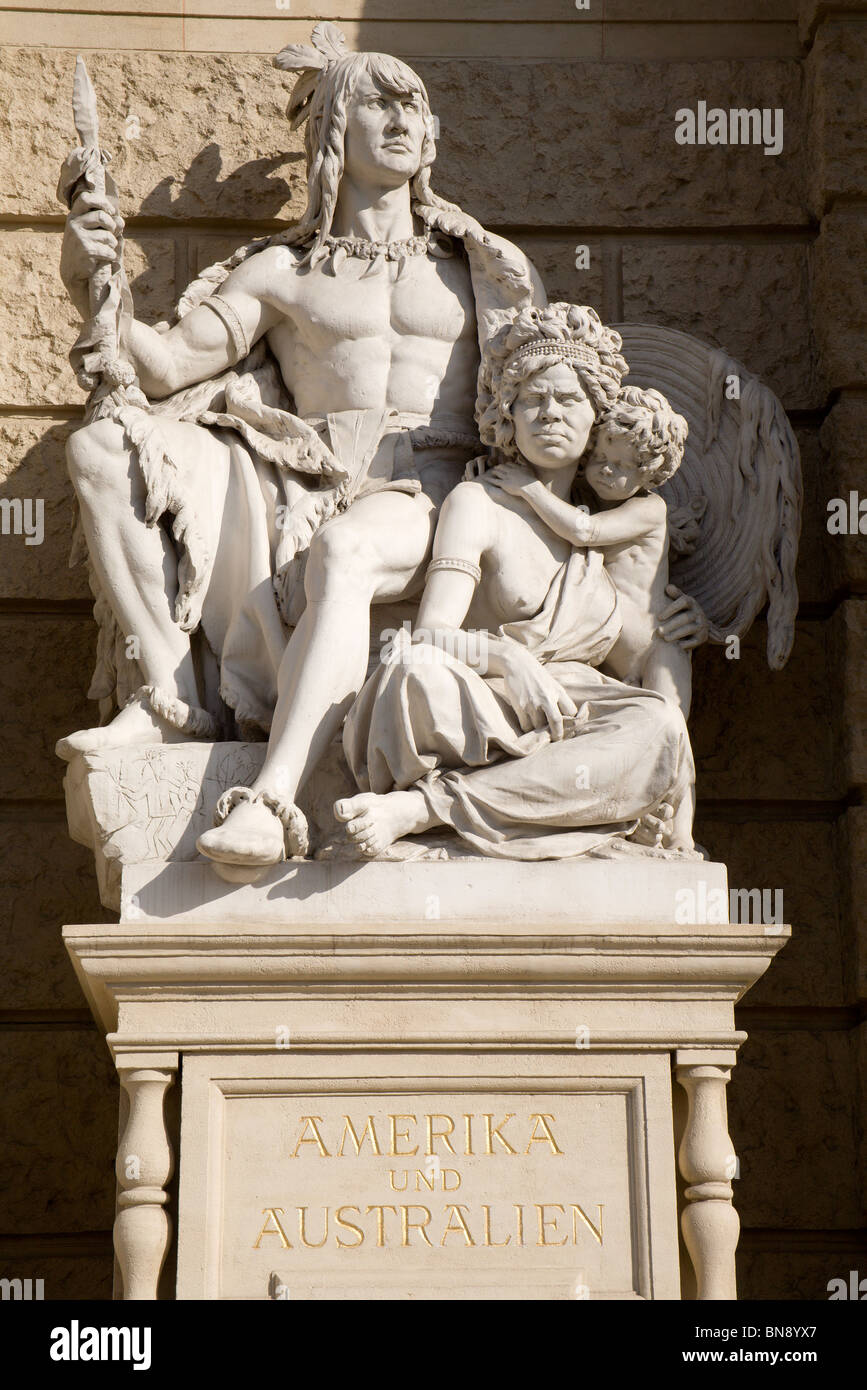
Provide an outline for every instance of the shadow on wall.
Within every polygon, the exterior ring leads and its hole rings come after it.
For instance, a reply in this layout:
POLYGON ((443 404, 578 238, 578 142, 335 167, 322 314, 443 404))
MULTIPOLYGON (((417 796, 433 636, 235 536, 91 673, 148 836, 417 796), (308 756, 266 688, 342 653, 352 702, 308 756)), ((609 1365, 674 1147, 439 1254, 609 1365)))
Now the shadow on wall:
POLYGON ((219 216, 222 206, 248 206, 252 217, 264 219, 276 218, 293 196, 293 183, 305 184, 304 159, 301 153, 288 153, 256 159, 233 169, 225 178, 220 179, 223 163, 220 148, 216 143, 209 143, 197 154, 185 172, 181 183, 173 173, 161 180, 142 201, 137 215, 142 217, 171 215, 194 218, 219 216), (291 173, 289 180, 274 176, 276 171, 287 164, 300 166, 297 173, 291 173))

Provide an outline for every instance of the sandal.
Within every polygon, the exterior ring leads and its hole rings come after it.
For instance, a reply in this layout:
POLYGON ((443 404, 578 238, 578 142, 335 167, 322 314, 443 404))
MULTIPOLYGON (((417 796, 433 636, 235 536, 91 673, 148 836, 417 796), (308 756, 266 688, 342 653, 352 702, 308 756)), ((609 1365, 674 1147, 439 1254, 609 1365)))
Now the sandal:
MULTIPOLYGON (((241 855, 221 856, 223 862, 266 867, 285 858, 306 858, 309 853, 309 834, 307 820, 300 808, 292 803, 284 802, 269 792, 254 793, 249 787, 239 786, 228 789, 221 795, 216 805, 214 816, 214 827, 220 827, 235 808, 242 802, 261 803, 279 820, 283 828, 283 839, 282 854, 276 857, 270 853, 260 856, 241 855)), ((199 845, 203 853, 213 858, 208 849, 199 845)))

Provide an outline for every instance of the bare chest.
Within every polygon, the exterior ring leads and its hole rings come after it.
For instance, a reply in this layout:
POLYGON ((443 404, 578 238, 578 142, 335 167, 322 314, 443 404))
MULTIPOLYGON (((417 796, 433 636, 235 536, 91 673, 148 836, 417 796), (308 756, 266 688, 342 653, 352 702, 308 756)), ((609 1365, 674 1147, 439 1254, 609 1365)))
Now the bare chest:
POLYGON ((388 262, 374 270, 371 262, 350 257, 336 274, 319 268, 297 279, 291 314, 291 330, 300 342, 316 353, 327 352, 336 345, 372 339, 386 340, 396 344, 403 338, 419 338, 453 344, 462 339, 474 340, 476 332, 475 308, 468 268, 462 259, 437 260, 422 255, 407 259, 401 274, 396 262, 388 262))
POLYGON ((568 542, 551 532, 524 501, 497 492, 494 496, 496 509, 495 544, 485 558, 482 581, 477 592, 477 612, 472 613, 479 623, 489 627, 534 616, 542 606, 558 570, 571 554, 572 548, 568 542))

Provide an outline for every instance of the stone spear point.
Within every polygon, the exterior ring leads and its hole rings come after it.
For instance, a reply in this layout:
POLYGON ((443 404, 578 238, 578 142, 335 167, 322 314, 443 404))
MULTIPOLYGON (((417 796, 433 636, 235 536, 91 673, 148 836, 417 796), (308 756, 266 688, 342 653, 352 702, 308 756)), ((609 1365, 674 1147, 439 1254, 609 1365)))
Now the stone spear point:
MULTIPOLYGON (((90 191, 104 199, 107 193, 105 171, 105 165, 99 145, 99 126, 96 96, 84 59, 79 55, 76 60, 72 100, 74 124, 90 175, 90 191)), ((98 267, 91 278, 89 287, 91 316, 95 321, 99 319, 99 310, 105 296, 104 291, 112 276, 113 268, 109 263, 98 267)), ((105 322, 106 332, 100 335, 102 346, 108 348, 111 325, 105 322)))
POLYGON ((73 111, 75 127, 82 147, 86 149, 92 148, 98 151, 99 146, 98 135, 98 114, 95 92, 83 58, 77 55, 73 86, 73 111))

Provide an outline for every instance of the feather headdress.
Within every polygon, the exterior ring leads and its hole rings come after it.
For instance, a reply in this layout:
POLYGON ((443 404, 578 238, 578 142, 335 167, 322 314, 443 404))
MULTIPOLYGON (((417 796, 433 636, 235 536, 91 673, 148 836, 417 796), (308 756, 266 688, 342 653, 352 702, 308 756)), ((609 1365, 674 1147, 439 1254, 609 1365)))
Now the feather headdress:
POLYGON ((273 66, 288 71, 299 71, 299 76, 291 96, 287 112, 293 130, 298 128, 307 118, 317 85, 324 71, 333 63, 347 56, 349 52, 344 35, 337 26, 329 22, 320 22, 315 25, 311 36, 312 44, 290 44, 272 59, 273 66))

